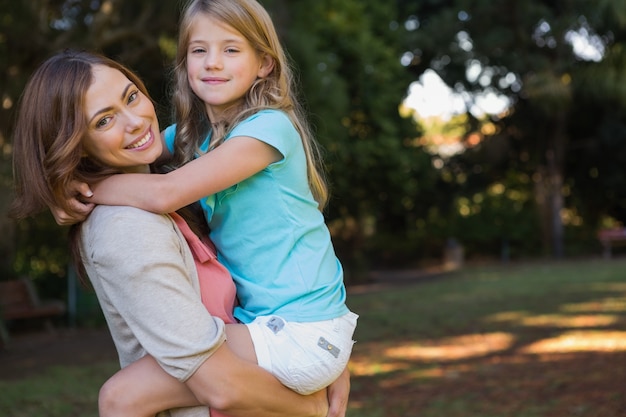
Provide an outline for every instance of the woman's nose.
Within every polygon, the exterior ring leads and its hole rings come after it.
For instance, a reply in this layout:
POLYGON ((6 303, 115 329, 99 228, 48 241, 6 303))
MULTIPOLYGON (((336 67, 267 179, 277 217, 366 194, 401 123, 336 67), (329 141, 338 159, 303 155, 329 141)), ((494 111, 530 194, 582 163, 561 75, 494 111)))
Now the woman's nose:
POLYGON ((127 129, 132 132, 133 131, 140 129, 144 126, 144 121, 142 116, 131 111, 128 111, 126 115, 127 121, 127 129))

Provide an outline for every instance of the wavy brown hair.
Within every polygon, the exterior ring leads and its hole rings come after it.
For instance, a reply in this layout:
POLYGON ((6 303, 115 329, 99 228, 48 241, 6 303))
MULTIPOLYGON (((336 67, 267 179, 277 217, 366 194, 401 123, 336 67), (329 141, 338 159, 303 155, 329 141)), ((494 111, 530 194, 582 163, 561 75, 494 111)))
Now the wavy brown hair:
MULTIPOLYGON (((120 171, 85 156, 82 143, 88 129, 87 118, 84 112, 85 95, 94 80, 93 70, 94 66, 106 66, 121 71, 145 96, 150 97, 142 81, 131 71, 119 63, 101 55, 85 51, 65 50, 50 57, 32 74, 23 91, 18 104, 18 114, 13 135, 13 170, 15 189, 15 196, 8 214, 15 219, 22 219, 36 214, 52 206, 60 207, 69 214, 76 214, 69 204, 72 195, 71 181, 76 180, 89 183, 120 171)), ((80 223, 70 227, 70 248, 77 273, 82 283, 87 285, 87 277, 80 256, 79 243, 80 223)))
POLYGON ((87 132, 87 121, 84 111, 85 94, 93 82, 92 67, 100 65, 119 70, 148 97, 148 93, 142 81, 132 72, 122 65, 106 57, 90 52, 67 50, 50 57, 34 72, 25 87, 19 101, 17 119, 13 135, 13 170, 16 196, 10 209, 10 216, 19 219, 31 216, 53 205, 63 208, 67 213, 74 214, 68 200, 72 197, 71 180, 90 182, 120 171, 84 156, 82 141, 87 132))
POLYGON ((313 194, 321 209, 327 204, 328 193, 322 167, 319 147, 314 139, 303 110, 296 97, 294 77, 270 16, 264 8, 255 0, 190 0, 183 11, 179 31, 178 47, 174 72, 174 82, 173 101, 177 126, 173 163, 179 166, 193 159, 195 155, 201 153, 199 147, 210 132, 212 136, 212 149, 220 145, 230 130, 240 122, 262 109, 277 109, 286 113, 300 134, 306 155, 309 185, 313 194), (193 93, 188 80, 187 67, 187 54, 192 25, 196 16, 201 14, 208 16, 229 26, 239 32, 261 56, 269 56, 274 62, 274 68, 267 77, 257 79, 244 98, 243 105, 228 110, 226 120, 209 120, 204 104, 200 98, 193 93))

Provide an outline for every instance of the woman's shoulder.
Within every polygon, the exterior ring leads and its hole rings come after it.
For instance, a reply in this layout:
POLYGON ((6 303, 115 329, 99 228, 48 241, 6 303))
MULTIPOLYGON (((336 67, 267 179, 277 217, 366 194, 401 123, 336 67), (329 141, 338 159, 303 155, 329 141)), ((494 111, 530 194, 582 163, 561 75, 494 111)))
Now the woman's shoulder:
POLYGON ((105 221, 105 220, 130 218, 136 220, 143 220, 156 221, 163 218, 162 215, 153 213, 148 211, 130 206, 97 205, 89 216, 87 220, 105 221))
POLYGON ((83 232, 95 236, 117 236, 120 240, 124 237, 134 237, 138 239, 159 230, 172 225, 173 221, 169 216, 153 213, 140 209, 128 206, 115 206, 97 205, 85 221, 83 225, 83 232))

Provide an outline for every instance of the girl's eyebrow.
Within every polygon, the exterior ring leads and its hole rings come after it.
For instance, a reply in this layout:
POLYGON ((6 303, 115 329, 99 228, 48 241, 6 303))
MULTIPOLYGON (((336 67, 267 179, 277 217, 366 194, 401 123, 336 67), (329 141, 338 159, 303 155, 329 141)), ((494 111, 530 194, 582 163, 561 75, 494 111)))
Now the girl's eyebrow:
MULTIPOLYGON (((246 40, 238 38, 228 38, 220 40, 220 43, 226 44, 231 43, 237 43, 241 44, 246 43, 246 40)), ((207 42, 201 38, 197 39, 190 39, 188 43, 190 44, 188 45, 195 44, 204 44, 207 42)))
MULTIPOLYGON (((101 114, 109 111, 112 110, 112 106, 108 106, 95 112, 93 116, 89 119, 89 125, 96 118, 101 114)), ((133 86, 133 82, 129 82, 124 89, 121 95, 121 100, 123 101, 126 96, 129 89, 133 86)))

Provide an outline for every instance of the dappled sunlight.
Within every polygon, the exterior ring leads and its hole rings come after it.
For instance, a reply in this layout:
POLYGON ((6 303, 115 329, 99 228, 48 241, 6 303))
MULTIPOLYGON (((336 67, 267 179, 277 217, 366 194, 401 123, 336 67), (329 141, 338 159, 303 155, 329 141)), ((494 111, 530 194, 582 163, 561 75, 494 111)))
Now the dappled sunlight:
MULTIPOLYGON (((468 359, 484 357, 506 351, 515 345, 516 338, 512 333, 496 332, 484 334, 474 334, 429 341, 400 343, 393 346, 385 346, 378 344, 370 344, 362 349, 355 350, 350 363, 351 373, 355 376, 373 376, 401 371, 403 379, 432 378, 446 378, 453 377, 451 368, 427 367, 429 363, 452 363, 468 359), (426 367, 416 369, 414 362, 422 362, 426 367)), ((565 354, 579 352, 609 352, 626 351, 626 331, 578 330, 564 333, 558 336, 540 340, 516 350, 519 354, 565 354)), ((557 322, 560 327, 595 327, 609 323, 614 318, 603 316, 578 316, 570 318, 544 315, 540 316, 526 317, 527 325, 552 325, 557 322)), ((453 373, 471 371, 471 366, 456 363, 453 373)), ((511 312, 506 316, 511 319, 511 312)), ((518 361, 523 357, 517 356, 518 361)))
POLYGON ((490 322, 512 322, 519 326, 539 327, 576 328, 604 327, 616 324, 620 320, 619 316, 604 314, 581 314, 577 315, 565 314, 548 314, 532 315, 528 313, 516 311, 518 312, 507 312, 495 314, 486 320, 490 322))
MULTIPOLYGON (((410 369, 413 365, 410 363, 415 361, 432 362, 455 361, 483 356, 508 349, 515 343, 515 337, 507 333, 490 333, 486 334, 474 334, 448 338, 425 344, 414 342, 401 343, 390 347, 382 347, 373 345, 363 354, 354 353, 350 365, 351 373, 356 376, 368 376, 410 369)), ((423 377, 427 378, 443 376, 440 369, 421 369, 413 372, 413 377, 423 377)))
POLYGON ((621 313, 626 312, 626 298, 622 297, 618 298, 613 297, 609 298, 581 303, 573 303, 562 306, 561 310, 567 312, 581 313, 584 312, 610 312, 621 313))
POLYGON ((434 360, 441 361, 450 360, 450 361, 486 355, 491 353, 505 350, 512 346, 515 340, 514 336, 508 333, 489 333, 487 334, 476 334, 466 335, 439 340, 436 345, 428 345, 406 344, 389 348, 385 351, 385 355, 392 358, 410 360, 434 360))
POLYGON ((521 353, 541 354, 548 353, 588 352, 609 352, 626 351, 626 332, 622 331, 577 331, 567 332, 555 337, 538 341, 525 347, 520 350, 521 353))
POLYGON ((410 368, 410 364, 399 362, 387 362, 384 357, 377 359, 365 356, 361 357, 357 357, 353 356, 350 362, 350 371, 353 376, 370 376, 402 370, 406 370, 410 368))
POLYGON ((626 282, 603 282, 601 283, 596 283, 588 285, 585 285, 585 288, 589 288, 593 291, 610 292, 621 292, 626 293, 626 282))

